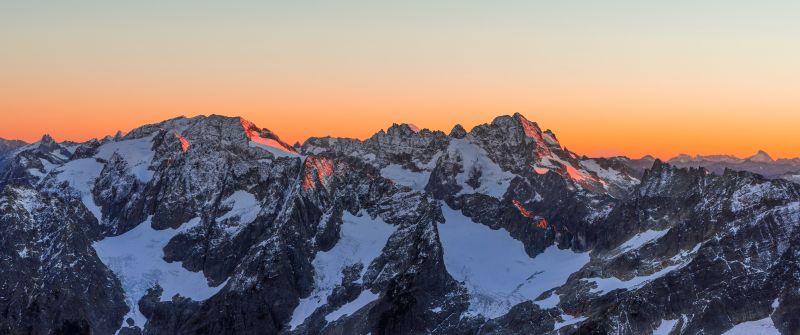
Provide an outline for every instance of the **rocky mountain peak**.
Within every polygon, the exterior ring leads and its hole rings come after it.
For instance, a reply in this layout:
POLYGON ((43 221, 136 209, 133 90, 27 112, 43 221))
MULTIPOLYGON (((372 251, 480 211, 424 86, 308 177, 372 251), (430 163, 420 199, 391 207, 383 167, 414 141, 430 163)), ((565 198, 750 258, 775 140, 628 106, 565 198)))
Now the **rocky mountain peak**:
POLYGON ((456 124, 451 130, 449 134, 449 137, 461 139, 459 138, 464 138, 467 134, 466 130, 460 124, 456 124))
POLYGON ((64 159, 70 154, 67 152, 65 152, 64 148, 52 138, 49 134, 44 134, 36 146, 36 151, 46 155, 53 153, 61 156, 54 157, 57 159, 64 159))
POLYGON ((772 157, 766 152, 760 149, 757 153, 747 158, 748 161, 755 162, 765 163, 772 162, 774 161, 772 157))
POLYGON ((420 129, 416 126, 412 124, 403 123, 399 124, 398 123, 394 123, 386 130, 386 134, 390 136, 407 136, 419 133, 420 129))
POLYGON ((49 145, 55 143, 54 139, 48 134, 44 134, 40 140, 40 143, 45 145, 49 145))

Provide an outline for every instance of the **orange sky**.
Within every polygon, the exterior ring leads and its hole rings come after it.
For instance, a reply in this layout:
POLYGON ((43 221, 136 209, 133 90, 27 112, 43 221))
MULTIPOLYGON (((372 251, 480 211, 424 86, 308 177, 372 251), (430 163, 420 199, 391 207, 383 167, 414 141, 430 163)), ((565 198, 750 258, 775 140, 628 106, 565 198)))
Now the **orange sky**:
POLYGON ((448 131, 457 122, 468 128, 503 114, 520 113, 554 131, 567 148, 586 155, 623 154, 636 157, 649 153, 666 159, 679 153, 750 155, 762 148, 775 157, 800 157, 800 28, 793 14, 800 10, 798 2, 780 1, 766 7, 743 1, 678 1, 662 4, 630 0, 578 6, 570 3, 510 2, 506 4, 478 1, 457 7, 416 1, 388 5, 361 1, 290 3, 275 1, 232 5, 177 1, 165 7, 150 1, 125 4, 102 1, 0 3, 0 137, 34 141, 47 131, 59 140, 83 140, 180 115, 212 114, 239 115, 278 133, 287 142, 326 135, 364 138, 394 122, 407 122, 428 128, 448 131))

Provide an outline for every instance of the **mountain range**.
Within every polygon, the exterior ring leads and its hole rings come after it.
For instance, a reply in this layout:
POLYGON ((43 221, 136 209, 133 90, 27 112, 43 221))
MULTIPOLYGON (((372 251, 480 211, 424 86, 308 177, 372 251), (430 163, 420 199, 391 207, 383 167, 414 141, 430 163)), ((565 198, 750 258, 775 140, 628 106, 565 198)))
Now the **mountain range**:
POLYGON ((680 156, 670 160, 584 157, 566 149, 552 132, 518 114, 498 118, 467 131, 458 124, 448 133, 397 123, 365 140, 328 137, 309 138, 304 144, 288 145, 275 133, 242 118, 213 115, 171 119, 84 143, 57 142, 48 136, 33 144, 0 140, 0 256, 5 269, 0 274, 0 334, 755 334, 800 334, 800 184, 796 184, 799 160, 774 160, 763 152, 746 159, 724 156, 680 156))

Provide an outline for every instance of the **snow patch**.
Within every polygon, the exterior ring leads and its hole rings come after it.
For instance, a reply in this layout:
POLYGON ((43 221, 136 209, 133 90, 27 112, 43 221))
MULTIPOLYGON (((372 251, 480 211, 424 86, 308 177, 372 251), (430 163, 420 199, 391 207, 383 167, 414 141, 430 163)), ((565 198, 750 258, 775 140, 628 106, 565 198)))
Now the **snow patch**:
POLYGON ((232 225, 225 228, 226 232, 231 235, 235 235, 239 233, 244 226, 254 221, 261 209, 260 204, 254 195, 246 191, 238 190, 228 197, 223 202, 223 206, 232 208, 228 212, 217 218, 217 222, 221 222, 227 219, 235 217, 239 217, 238 225, 232 225))
POLYGON ((241 124, 249 140, 248 147, 257 147, 265 150, 277 157, 299 157, 299 154, 292 149, 275 140, 270 138, 262 137, 260 130, 251 122, 240 117, 241 124))
MULTIPOLYGON (((327 298, 336 286, 340 285, 343 277, 342 270, 346 267, 359 263, 364 265, 361 276, 365 273, 372 260, 379 256, 389 238, 395 231, 396 227, 383 221, 379 218, 372 219, 367 215, 360 213, 356 216, 344 211, 340 231, 340 237, 338 242, 331 250, 318 252, 312 262, 314 269, 314 290, 308 297, 301 299, 299 304, 294 310, 289 326, 294 329, 301 324, 318 308, 326 304, 327 298)), ((367 304, 370 293, 368 289, 361 293, 358 299, 345 305, 349 308, 357 307, 359 303, 367 304)), ((341 313, 351 313, 348 309, 342 310, 341 313)))
POLYGON ((416 191, 424 191, 429 179, 430 172, 415 172, 408 170, 397 164, 391 164, 380 170, 382 176, 393 181, 398 184, 409 187, 416 191))
POLYGON ((150 182, 155 172, 149 169, 153 159, 154 155, 152 148, 152 141, 155 134, 148 137, 136 139, 119 141, 106 143, 98 148, 97 153, 95 157, 108 161, 114 153, 119 154, 126 162, 131 173, 141 182, 145 183, 150 182))
POLYGON ((558 330, 564 327, 569 326, 585 321, 589 317, 581 316, 573 316, 566 314, 562 313, 561 317, 564 321, 557 322, 554 326, 554 330, 558 330))
POLYGON ((497 198, 502 198, 509 186, 511 180, 516 176, 512 173, 502 170, 502 168, 491 160, 485 150, 464 138, 465 139, 452 139, 447 150, 450 154, 459 155, 462 159, 463 167, 463 171, 456 176, 456 180, 457 184, 462 186, 462 190, 456 195, 472 193, 482 193, 497 198), (480 173, 479 187, 474 188, 466 183, 473 172, 480 173))
POLYGON ((637 234, 627 241, 618 248, 623 251, 632 250, 638 249, 644 245, 659 239, 668 233, 669 229, 659 231, 657 230, 649 230, 637 234))
POLYGON ((97 206, 93 199, 92 191, 95 180, 102 170, 104 165, 98 162, 93 158, 87 158, 70 161, 55 170, 56 176, 56 181, 59 183, 67 182, 69 186, 79 192, 82 201, 85 206, 96 218, 100 222, 102 217, 102 212, 99 206, 97 206))
POLYGON ((364 289, 356 299, 340 307, 336 310, 332 312, 325 316, 326 322, 332 322, 337 320, 343 316, 350 315, 356 312, 363 307, 379 298, 379 295, 374 293, 367 289, 364 289))
POLYGON ((138 302, 145 294, 147 290, 157 284, 163 288, 162 301, 169 301, 176 294, 198 301, 204 300, 214 295, 223 287, 224 283, 216 287, 210 287, 207 280, 201 272, 192 272, 183 268, 179 262, 168 263, 163 258, 163 249, 170 240, 176 235, 200 224, 200 218, 195 218, 175 229, 156 230, 151 227, 151 217, 131 230, 121 235, 111 237, 95 242, 93 246, 102 262, 117 275, 121 282, 124 290, 126 303, 131 309, 124 319, 132 318, 137 326, 143 327, 147 319, 138 311, 138 302))
POLYGON ((494 318, 505 314, 511 306, 534 299, 544 292, 565 283, 569 275, 583 267, 589 260, 589 253, 576 253, 570 250, 562 250, 553 245, 534 258, 529 257, 520 241, 514 240, 506 230, 494 230, 486 226, 475 222, 443 204, 442 209, 446 222, 438 225, 446 269, 457 280, 464 282, 470 294, 469 314, 481 314, 489 318, 494 318))
MULTIPOLYGON (((690 250, 683 250, 669 259, 672 265, 662 268, 661 270, 649 275, 635 277, 629 280, 624 281, 615 277, 603 278, 588 278, 583 280, 595 283, 596 287, 592 288, 589 292, 598 293, 608 292, 617 289, 624 289, 628 290, 639 287, 651 281, 662 277, 670 272, 681 269, 691 263, 693 257, 704 243, 698 243, 690 250)), ((645 240, 645 237, 640 240, 645 240)))
POLYGON ((676 319, 674 320, 662 320, 659 326, 654 330, 653 335, 669 335, 675 327, 679 321, 680 320, 676 319))
POLYGON ((775 326, 771 316, 763 319, 741 323, 736 325, 732 328, 724 333, 723 335, 778 335, 781 334, 775 326))
POLYGON ((591 160, 584 160, 580 161, 580 165, 587 170, 595 173, 600 179, 605 180, 618 185, 623 184, 635 184, 639 182, 638 179, 631 177, 626 176, 619 171, 612 169, 606 169, 602 167, 595 161, 590 159, 591 160))
POLYGON ((274 140, 260 137, 253 137, 249 143, 249 147, 255 147, 260 148, 266 150, 272 154, 277 157, 300 157, 297 153, 286 149, 278 142, 274 140))

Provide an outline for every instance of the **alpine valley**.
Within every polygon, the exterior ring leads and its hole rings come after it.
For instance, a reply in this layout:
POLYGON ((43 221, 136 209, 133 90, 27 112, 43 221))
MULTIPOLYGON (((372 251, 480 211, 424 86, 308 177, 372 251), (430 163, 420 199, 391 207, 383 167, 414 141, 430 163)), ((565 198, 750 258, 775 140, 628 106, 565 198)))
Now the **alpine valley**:
POLYGON ((498 118, 467 131, 457 124, 448 134, 397 123, 365 140, 327 137, 311 138, 302 144, 288 145, 271 131, 238 117, 208 116, 172 119, 97 140, 58 143, 48 136, 33 144, 0 139, 0 334, 674 334, 800 334, 800 200, 800 163, 788 160, 777 163, 764 153, 747 159, 717 156, 678 157, 666 163, 656 159, 590 158, 568 151, 551 132, 517 114, 498 118), (759 166, 783 165, 760 174, 759 166))

